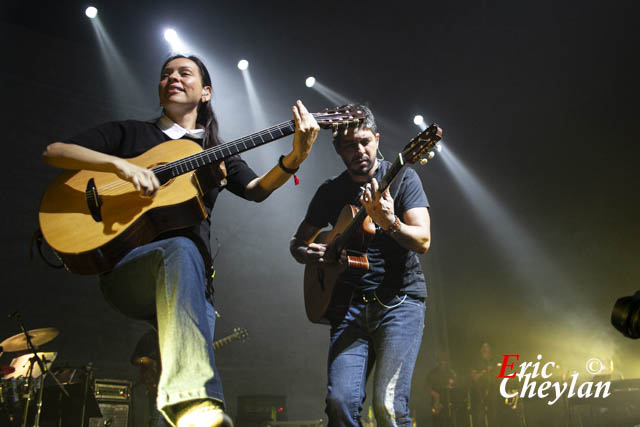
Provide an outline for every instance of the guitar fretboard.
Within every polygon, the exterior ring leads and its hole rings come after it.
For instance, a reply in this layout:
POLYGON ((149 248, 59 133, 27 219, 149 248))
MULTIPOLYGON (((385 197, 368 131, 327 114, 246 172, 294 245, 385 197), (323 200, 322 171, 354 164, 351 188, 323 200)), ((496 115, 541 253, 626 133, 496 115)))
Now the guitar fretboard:
POLYGON ((295 133, 295 122, 291 120, 247 136, 221 145, 209 148, 203 151, 173 162, 152 168, 154 172, 162 183, 170 179, 225 159, 289 135, 295 133))

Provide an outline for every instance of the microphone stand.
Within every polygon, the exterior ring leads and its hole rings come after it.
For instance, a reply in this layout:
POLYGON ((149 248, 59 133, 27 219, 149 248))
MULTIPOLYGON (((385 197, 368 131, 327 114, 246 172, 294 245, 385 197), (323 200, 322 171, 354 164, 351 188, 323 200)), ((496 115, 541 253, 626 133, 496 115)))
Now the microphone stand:
POLYGON ((33 378, 32 378, 34 363, 37 363, 40 368, 41 372, 40 388, 38 393, 37 404, 37 409, 34 422, 34 427, 39 427, 40 415, 41 415, 44 383, 46 378, 49 374, 67 397, 71 396, 70 395, 54 374, 49 371, 46 364, 46 356, 44 362, 39 356, 37 352, 37 347, 32 343, 31 338, 26 329, 21 319, 21 316, 19 312, 15 312, 8 316, 11 317, 15 317, 19 325, 22 332, 25 336, 27 344, 28 351, 34 355, 30 358, 29 376, 27 379, 28 383, 27 390, 27 400, 25 407, 22 427, 27 427, 28 415, 33 385, 33 378))

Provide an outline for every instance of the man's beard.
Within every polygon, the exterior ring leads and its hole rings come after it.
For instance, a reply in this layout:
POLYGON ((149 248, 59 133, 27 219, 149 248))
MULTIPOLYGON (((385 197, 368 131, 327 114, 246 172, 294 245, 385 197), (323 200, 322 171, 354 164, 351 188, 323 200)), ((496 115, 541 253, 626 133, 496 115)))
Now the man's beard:
MULTIPOLYGON (((356 168, 349 165, 347 165, 348 168, 350 172, 351 172, 355 175, 361 176, 365 176, 369 174, 375 163, 372 159, 367 159, 367 165, 363 168, 356 168)), ((354 163, 356 162, 351 162, 354 163)))

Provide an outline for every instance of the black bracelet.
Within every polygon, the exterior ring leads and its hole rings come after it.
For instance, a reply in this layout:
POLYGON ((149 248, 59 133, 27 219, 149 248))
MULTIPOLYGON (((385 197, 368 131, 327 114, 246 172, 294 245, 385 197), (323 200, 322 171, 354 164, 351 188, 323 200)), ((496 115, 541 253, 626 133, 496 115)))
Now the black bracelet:
POLYGON ((281 155, 278 163, 279 167, 285 172, 292 175, 296 173, 299 169, 299 167, 294 169, 287 168, 283 163, 283 159, 286 157, 283 155, 281 155))

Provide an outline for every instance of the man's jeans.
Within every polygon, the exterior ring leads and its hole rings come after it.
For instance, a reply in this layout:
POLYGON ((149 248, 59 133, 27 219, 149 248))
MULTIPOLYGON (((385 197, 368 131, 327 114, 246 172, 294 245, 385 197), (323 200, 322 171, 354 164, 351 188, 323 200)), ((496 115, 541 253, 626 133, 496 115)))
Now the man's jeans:
POLYGON ((214 352, 212 347, 215 322, 215 309, 205 298, 206 279, 203 259, 194 243, 186 237, 175 237, 144 245, 133 250, 122 259, 111 272, 100 277, 102 291, 106 300, 119 311, 128 316, 157 324, 162 369, 158 387, 157 406, 174 423, 175 415, 170 405, 194 399, 210 398, 223 402, 222 384, 215 367, 214 352))
POLYGON ((362 297, 355 294, 344 319, 332 322, 329 353, 327 406, 326 411, 329 417, 329 426, 359 426, 360 414, 365 397, 365 387, 368 376, 375 362, 373 407, 378 426, 411 426, 408 406, 413 370, 421 342, 424 323, 425 305, 423 301, 405 295, 376 298, 366 303, 362 297))

